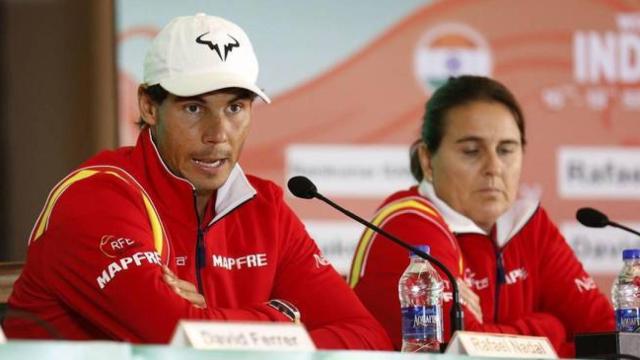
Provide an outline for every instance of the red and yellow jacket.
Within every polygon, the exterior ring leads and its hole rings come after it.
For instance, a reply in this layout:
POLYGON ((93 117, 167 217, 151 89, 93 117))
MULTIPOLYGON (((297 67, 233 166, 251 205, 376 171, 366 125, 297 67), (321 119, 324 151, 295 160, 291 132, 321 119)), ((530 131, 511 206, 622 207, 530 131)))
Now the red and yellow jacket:
MULTIPOLYGON (((167 343, 179 319, 291 321, 281 313, 265 303, 271 299, 285 299, 298 307, 303 322, 318 348, 390 349, 390 343, 384 331, 322 255, 300 221, 285 203, 281 189, 271 182, 245 175, 237 165, 228 180, 211 200, 211 219, 200 225, 195 208, 194 188, 190 183, 171 174, 160 158, 149 131, 141 132, 136 146, 98 154, 60 182, 52 191, 30 237, 26 264, 9 300, 9 308, 29 312, 52 325, 67 339, 114 339, 142 343, 167 343), (174 293, 162 279, 161 264, 165 264, 180 278, 197 284, 207 303, 207 309, 198 309, 174 293), (199 236, 204 244, 200 251, 196 250, 199 236)), ((5 333, 12 338, 47 338, 52 336, 35 322, 10 317, 4 324, 5 333)))
MULTIPOLYGON (((609 302, 596 286, 545 211, 535 202, 519 200, 498 221, 491 234, 487 234, 470 220, 455 211, 437 197, 429 183, 423 182, 420 186, 396 193, 387 198, 372 221, 385 230, 414 245, 430 244, 431 253, 469 286, 480 298, 484 322, 478 321, 470 311, 465 311, 465 330, 541 336, 547 336, 560 355, 571 357, 574 352, 572 338, 576 333, 614 330, 613 310, 609 302)), ((349 282, 365 305, 384 326, 397 350, 401 345, 401 321, 398 294, 398 281, 409 262, 408 251, 367 230, 362 236, 354 257, 349 282)), ((448 342, 451 299, 450 290, 445 295, 443 318, 445 324, 444 335, 448 342)), ((445 276, 440 272, 441 277, 445 280, 445 288, 450 288, 445 276)))

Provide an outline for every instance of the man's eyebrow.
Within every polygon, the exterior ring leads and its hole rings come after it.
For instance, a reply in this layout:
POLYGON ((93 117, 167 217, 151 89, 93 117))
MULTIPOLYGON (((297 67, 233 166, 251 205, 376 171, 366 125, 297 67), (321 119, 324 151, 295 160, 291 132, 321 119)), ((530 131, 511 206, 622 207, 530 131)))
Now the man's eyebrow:
MULTIPOLYGON (((175 98, 175 102, 188 102, 193 101, 202 103, 206 103, 205 99, 201 96, 199 95, 195 95, 197 96, 186 96, 188 97, 176 96, 175 98)), ((252 100, 252 98, 251 94, 240 93, 238 94, 234 94, 233 98, 229 99, 227 103, 231 103, 235 102, 239 100, 252 100)))
POLYGON ((194 101, 202 103, 205 103, 205 100, 200 96, 190 96, 186 97, 176 96, 175 101, 178 102, 185 102, 194 101))
POLYGON ((241 100, 252 100, 252 96, 250 94, 242 93, 236 95, 228 101, 228 103, 232 103, 241 100))

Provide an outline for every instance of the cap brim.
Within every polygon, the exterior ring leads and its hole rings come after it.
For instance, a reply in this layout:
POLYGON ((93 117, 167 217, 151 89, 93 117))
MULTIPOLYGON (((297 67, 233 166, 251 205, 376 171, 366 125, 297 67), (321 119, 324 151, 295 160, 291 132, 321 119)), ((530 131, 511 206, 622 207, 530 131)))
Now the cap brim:
POLYGON ((254 93, 267 103, 271 102, 270 98, 255 84, 239 76, 231 76, 227 74, 224 75, 213 73, 207 74, 198 74, 167 79, 159 82, 160 85, 169 92, 175 95, 184 97, 193 96, 204 94, 209 92, 226 88, 241 88, 246 89, 254 93))

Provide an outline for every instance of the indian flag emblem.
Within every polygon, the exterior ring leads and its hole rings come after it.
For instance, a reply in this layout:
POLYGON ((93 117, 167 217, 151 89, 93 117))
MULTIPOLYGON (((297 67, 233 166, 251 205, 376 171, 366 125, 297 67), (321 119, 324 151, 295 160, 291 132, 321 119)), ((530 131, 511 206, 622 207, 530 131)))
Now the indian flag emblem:
POLYGON ((418 42, 414 56, 414 67, 417 80, 424 89, 429 94, 443 84, 450 76, 469 75, 491 76, 492 62, 491 53, 487 42, 478 32, 463 24, 445 23, 429 29, 424 33, 418 42))

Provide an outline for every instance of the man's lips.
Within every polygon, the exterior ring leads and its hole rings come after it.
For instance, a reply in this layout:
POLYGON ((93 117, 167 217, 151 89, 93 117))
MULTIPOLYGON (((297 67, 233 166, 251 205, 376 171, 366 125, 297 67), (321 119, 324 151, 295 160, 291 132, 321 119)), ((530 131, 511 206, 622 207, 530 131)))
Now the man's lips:
POLYGON ((193 158, 192 161, 195 165, 205 170, 215 170, 221 167, 228 160, 224 158, 220 159, 197 159, 193 158))

